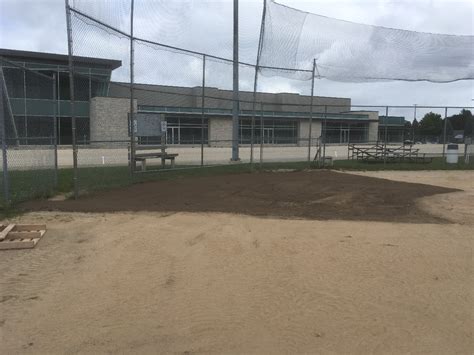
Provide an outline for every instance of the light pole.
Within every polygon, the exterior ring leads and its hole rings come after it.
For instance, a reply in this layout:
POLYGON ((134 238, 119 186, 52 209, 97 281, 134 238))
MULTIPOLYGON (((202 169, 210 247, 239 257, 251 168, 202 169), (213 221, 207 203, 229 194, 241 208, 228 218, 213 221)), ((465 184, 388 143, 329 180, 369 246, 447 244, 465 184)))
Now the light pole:
POLYGON ((412 124, 412 141, 414 145, 415 142, 415 136, 414 123, 416 119, 416 116, 417 104, 414 104, 414 118, 412 124))

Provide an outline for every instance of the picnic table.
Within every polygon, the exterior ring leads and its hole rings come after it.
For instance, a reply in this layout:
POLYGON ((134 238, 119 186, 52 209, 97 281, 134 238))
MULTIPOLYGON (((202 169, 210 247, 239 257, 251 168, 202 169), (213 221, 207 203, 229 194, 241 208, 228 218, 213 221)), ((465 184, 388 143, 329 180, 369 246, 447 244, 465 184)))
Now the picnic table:
POLYGON ((157 149, 157 147, 149 146, 151 147, 143 147, 137 148, 134 158, 135 162, 141 162, 141 171, 146 171, 146 161, 149 159, 161 159, 161 166, 165 168, 166 160, 170 160, 171 164, 171 168, 174 168, 175 164, 175 158, 180 154, 174 153, 167 153, 164 148, 160 146, 161 151, 156 152, 152 152, 136 153, 139 151, 146 150, 150 150, 157 149))

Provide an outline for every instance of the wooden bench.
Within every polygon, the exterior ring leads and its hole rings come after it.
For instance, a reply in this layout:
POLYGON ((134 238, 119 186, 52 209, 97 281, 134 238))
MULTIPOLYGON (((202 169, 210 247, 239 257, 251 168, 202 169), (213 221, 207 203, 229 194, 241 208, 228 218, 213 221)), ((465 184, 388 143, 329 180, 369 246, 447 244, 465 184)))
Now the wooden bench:
POLYGON ((148 153, 139 153, 135 154, 135 161, 137 161, 141 162, 141 171, 146 171, 146 160, 149 159, 161 159, 162 163, 162 167, 166 166, 165 165, 165 161, 170 159, 171 164, 171 168, 174 168, 175 163, 175 159, 179 154, 174 153, 170 154, 171 153, 155 152, 152 152, 148 153))

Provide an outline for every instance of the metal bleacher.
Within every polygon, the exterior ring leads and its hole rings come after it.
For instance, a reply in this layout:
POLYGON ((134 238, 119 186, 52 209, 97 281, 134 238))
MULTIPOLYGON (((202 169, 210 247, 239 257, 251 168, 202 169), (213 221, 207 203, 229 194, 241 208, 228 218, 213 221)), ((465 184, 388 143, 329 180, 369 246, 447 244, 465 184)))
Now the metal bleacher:
POLYGON ((349 159, 356 160, 368 163, 398 163, 402 162, 413 163, 428 163, 432 161, 432 158, 426 157, 425 153, 419 153, 419 149, 414 149, 412 145, 388 145, 382 142, 378 142, 374 144, 349 144, 348 148, 349 152, 349 159))

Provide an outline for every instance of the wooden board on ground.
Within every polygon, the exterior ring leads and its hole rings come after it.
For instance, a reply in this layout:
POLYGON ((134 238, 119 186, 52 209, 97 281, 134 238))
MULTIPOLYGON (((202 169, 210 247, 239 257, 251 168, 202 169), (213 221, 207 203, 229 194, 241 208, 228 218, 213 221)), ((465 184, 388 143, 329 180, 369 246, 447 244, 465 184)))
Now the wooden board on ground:
POLYGON ((11 224, 7 225, 0 225, 0 250, 19 249, 25 249, 34 248, 39 241, 46 232, 46 225, 20 225, 11 224))

